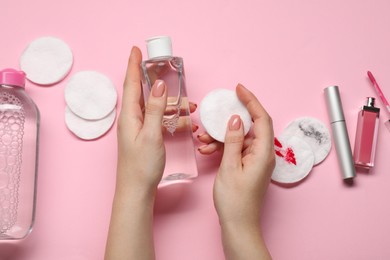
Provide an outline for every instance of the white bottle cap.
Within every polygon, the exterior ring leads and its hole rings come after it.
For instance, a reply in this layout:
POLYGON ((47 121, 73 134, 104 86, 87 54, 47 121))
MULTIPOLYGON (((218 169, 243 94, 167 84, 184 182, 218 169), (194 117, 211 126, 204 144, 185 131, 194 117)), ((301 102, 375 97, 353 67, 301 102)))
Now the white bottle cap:
POLYGON ((157 57, 172 56, 172 47, 171 38, 168 36, 156 36, 158 37, 153 37, 146 40, 147 44, 147 48, 148 56, 149 59, 155 58, 157 57))

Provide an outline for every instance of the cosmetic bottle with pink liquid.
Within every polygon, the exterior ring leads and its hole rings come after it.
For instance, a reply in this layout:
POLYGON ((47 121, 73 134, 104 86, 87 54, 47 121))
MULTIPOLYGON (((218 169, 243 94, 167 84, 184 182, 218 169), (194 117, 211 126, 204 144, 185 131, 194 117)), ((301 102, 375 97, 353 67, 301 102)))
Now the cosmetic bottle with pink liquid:
POLYGON ((380 109, 375 106, 375 98, 371 97, 367 97, 367 104, 364 106, 362 108, 358 115, 358 119, 354 151, 354 162, 356 167, 359 168, 369 170, 374 167, 375 154, 378 134, 379 120, 380 109))
POLYGON ((34 221, 35 210, 36 192, 37 159, 38 151, 39 115, 39 111, 35 104, 25 91, 25 76, 24 72, 11 69, 0 70, 0 240, 15 240, 24 238, 31 232, 34 221))
POLYGON ((186 182, 198 176, 195 148, 192 133, 192 124, 190 116, 189 102, 186 87, 183 58, 172 55, 172 47, 171 38, 167 36, 161 36, 148 39, 147 43, 148 59, 142 62, 143 80, 143 91, 145 103, 147 101, 153 85, 158 80, 163 80, 166 85, 168 98, 165 112, 162 123, 164 141, 166 153, 166 159, 165 170, 159 187, 179 182, 186 182))

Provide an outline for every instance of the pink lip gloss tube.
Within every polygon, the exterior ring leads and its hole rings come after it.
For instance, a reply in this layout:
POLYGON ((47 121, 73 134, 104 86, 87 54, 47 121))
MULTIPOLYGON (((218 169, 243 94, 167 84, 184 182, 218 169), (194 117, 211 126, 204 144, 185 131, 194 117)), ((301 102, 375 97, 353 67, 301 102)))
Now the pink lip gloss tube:
POLYGON ((377 140, 379 123, 379 119, 380 109, 375 106, 375 98, 368 96, 366 105, 362 107, 361 111, 359 111, 354 151, 354 162, 356 167, 364 169, 369 170, 374 167, 374 163, 377 140))

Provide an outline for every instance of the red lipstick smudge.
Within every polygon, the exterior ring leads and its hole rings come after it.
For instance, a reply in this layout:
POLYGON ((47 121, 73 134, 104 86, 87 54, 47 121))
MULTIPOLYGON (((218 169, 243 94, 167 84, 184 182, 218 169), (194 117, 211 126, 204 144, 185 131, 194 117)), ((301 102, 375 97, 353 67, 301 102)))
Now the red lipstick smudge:
POLYGON ((280 151, 276 150, 275 149, 275 154, 280 157, 284 157, 282 153, 280 151))
POLYGON ((283 148, 283 146, 277 138, 274 138, 274 145, 276 146, 275 153, 278 156, 285 159, 288 163, 292 163, 292 164, 296 165, 296 160, 294 152, 292 148, 290 147, 289 146, 286 150, 280 149, 278 148, 283 148))
POLYGON ((275 137, 274 140, 274 145, 280 148, 282 148, 282 145, 279 140, 275 137))
POLYGON ((287 150, 285 157, 285 159, 286 161, 295 165, 296 165, 296 161, 294 152, 291 147, 288 147, 287 150))

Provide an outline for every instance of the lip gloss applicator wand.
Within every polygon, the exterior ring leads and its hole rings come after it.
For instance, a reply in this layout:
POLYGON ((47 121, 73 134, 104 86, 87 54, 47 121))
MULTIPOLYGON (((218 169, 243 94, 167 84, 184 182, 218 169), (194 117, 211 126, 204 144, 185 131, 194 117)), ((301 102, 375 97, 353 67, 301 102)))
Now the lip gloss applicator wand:
MULTIPOLYGON (((372 83, 375 90, 377 94, 381 100, 387 111, 390 117, 390 105, 386 98, 385 97, 372 73, 369 71, 367 71, 367 74, 369 78, 372 83)), ((386 128, 390 131, 390 119, 387 119, 385 123, 386 128)))

